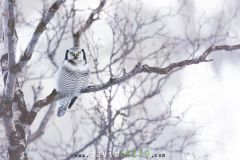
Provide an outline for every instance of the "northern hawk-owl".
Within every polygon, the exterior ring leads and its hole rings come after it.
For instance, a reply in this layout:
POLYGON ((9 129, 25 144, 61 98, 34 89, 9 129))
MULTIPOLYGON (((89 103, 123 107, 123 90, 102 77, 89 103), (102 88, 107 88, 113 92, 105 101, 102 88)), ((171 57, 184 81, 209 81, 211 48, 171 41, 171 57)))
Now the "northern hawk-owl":
POLYGON ((65 54, 65 59, 61 65, 59 69, 59 71, 57 81, 57 90, 60 94, 67 95, 68 95, 68 97, 62 99, 58 101, 58 111, 57 116, 60 117, 64 115, 67 109, 67 108, 71 108, 77 98, 77 96, 80 92, 80 90, 88 85, 89 77, 89 69, 87 61, 85 52, 84 50, 77 47, 73 47, 73 48, 68 49, 65 54), (71 96, 69 97, 69 95, 73 95, 71 96))

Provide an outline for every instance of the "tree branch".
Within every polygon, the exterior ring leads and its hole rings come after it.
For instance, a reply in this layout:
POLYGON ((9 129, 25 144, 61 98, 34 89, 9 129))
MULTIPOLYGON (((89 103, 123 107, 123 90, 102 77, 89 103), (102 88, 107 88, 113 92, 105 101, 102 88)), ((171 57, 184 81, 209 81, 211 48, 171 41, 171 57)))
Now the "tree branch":
POLYGON ((41 21, 39 23, 35 30, 31 39, 26 49, 25 50, 23 55, 18 63, 11 68, 12 72, 16 73, 21 72, 21 71, 23 68, 31 58, 34 51, 34 49, 39 39, 43 32, 46 28, 47 25, 54 16, 57 11, 59 8, 66 0, 57 0, 49 9, 45 17, 43 17, 41 21))
POLYGON ((106 134, 105 132, 110 126, 109 125, 107 126, 101 130, 99 134, 89 142, 80 149, 79 149, 73 153, 71 154, 66 158, 63 160, 69 160, 76 156, 78 154, 85 150, 85 149, 99 140, 102 136, 106 134))
MULTIPOLYGON (((224 50, 227 51, 231 51, 235 50, 240 49, 240 44, 237 45, 230 46, 230 45, 211 46, 201 55, 199 57, 188 60, 184 60, 176 63, 173 63, 164 68, 156 67, 152 67, 147 65, 143 65, 139 63, 130 72, 126 73, 121 76, 117 78, 113 78, 111 77, 108 82, 101 84, 90 86, 87 87, 82 89, 80 94, 94 92, 100 91, 106 89, 111 86, 116 85, 118 85, 128 80, 136 75, 140 73, 155 73, 161 75, 165 75, 170 73, 176 70, 177 69, 187 66, 204 62, 208 62, 213 60, 211 59, 207 59, 211 52, 224 50)), ((51 94, 46 97, 45 99, 37 101, 33 106, 30 113, 31 119, 30 124, 35 118, 35 117, 40 109, 47 105, 51 104, 53 102, 68 96, 73 96, 71 95, 61 95, 54 89, 51 94)))
POLYGON ((17 36, 15 26, 16 28, 16 7, 15 0, 5 0, 4 3, 3 19, 4 39, 4 50, 8 55, 8 71, 3 100, 3 104, 1 101, 1 110, 5 113, 3 113, 3 120, 6 132, 6 136, 8 141, 8 154, 9 160, 26 160, 28 159, 26 151, 27 146, 26 139, 26 135, 28 118, 30 114, 27 110, 23 97, 23 93, 21 91, 17 91, 14 97, 17 75, 22 69, 30 59, 32 55, 37 42, 40 36, 45 29, 47 24, 52 18, 64 0, 59 0, 54 3, 50 8, 47 14, 41 21, 38 25, 35 31, 29 44, 19 62, 16 64, 15 58, 16 50, 17 36), (21 115, 16 119, 18 120, 13 119, 13 112, 13 108, 17 108, 21 115))
MULTIPOLYGON (((98 135, 89 142, 83 146, 83 147, 72 153, 66 158, 63 160, 69 160, 76 156, 78 154, 85 150, 86 148, 98 141, 101 137, 105 135, 107 130, 108 129, 112 127, 112 123, 109 123, 101 129, 98 135)), ((114 122, 118 115, 120 115, 120 112, 118 112, 108 121, 114 122)))
POLYGON ((54 112, 55 107, 53 102, 49 107, 49 108, 46 114, 45 114, 43 119, 39 127, 35 132, 30 135, 27 141, 28 144, 33 142, 37 139, 44 134, 44 131, 50 119, 54 112))
MULTIPOLYGON (((99 6, 95 9, 92 11, 87 20, 85 24, 81 27, 79 28, 81 29, 77 30, 78 31, 74 33, 74 29, 73 28, 72 33, 74 44, 75 47, 79 47, 80 44, 79 43, 80 38, 83 32, 84 33, 93 23, 93 22, 97 20, 98 18, 99 17, 95 18, 96 15, 99 15, 106 3, 106 0, 101 0, 99 6)), ((74 27, 74 21, 73 19, 73 24, 72 24, 73 26, 71 27, 74 27)), ((75 12, 75 10, 73 11, 75 12)), ((75 13, 73 14, 75 15, 75 13)))

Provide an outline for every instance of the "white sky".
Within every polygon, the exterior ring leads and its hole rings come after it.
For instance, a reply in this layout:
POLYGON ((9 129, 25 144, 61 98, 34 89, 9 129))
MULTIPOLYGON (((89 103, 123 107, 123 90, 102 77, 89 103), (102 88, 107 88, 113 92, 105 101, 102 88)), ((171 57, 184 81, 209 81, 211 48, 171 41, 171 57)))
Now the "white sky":
MULTIPOLYGON (((184 108, 192 107, 190 111, 187 115, 186 120, 194 120, 197 126, 202 126, 200 137, 204 142, 199 145, 202 150, 210 151, 212 153, 209 159, 214 160, 233 160, 239 158, 240 128, 237 122, 240 122, 240 116, 238 115, 240 112, 239 98, 240 84, 240 63, 236 60, 233 65, 231 60, 226 62, 221 59, 217 59, 214 63, 220 71, 216 73, 211 63, 206 63, 189 67, 179 72, 184 76, 181 82, 184 89, 178 97, 174 106, 175 110, 181 112, 184 108), (221 61, 220 66, 219 65, 218 60, 221 61)), ((206 15, 213 16, 217 13, 219 8, 222 8, 223 0, 194 0, 196 15, 200 15, 204 12, 206 15)), ((172 7, 175 5, 175 1, 159 0, 150 0, 148 1, 144 1, 145 7, 149 8, 149 10, 156 9, 164 5, 168 6, 170 3, 172 7)), ((225 54, 235 60, 234 53, 239 54, 234 52, 233 54, 225 54)), ((222 57, 222 54, 217 53, 214 55, 222 57)), ((20 44, 25 44, 27 40, 23 40, 20 44)), ((31 4, 32 1, 29 0, 25 2, 31 4)), ((31 6, 26 7, 31 9, 31 6)))
MULTIPOLYGON (((186 68, 181 72, 183 76, 182 83, 183 90, 178 97, 175 103, 175 111, 180 112, 189 107, 191 108, 186 117, 185 121, 195 121, 197 126, 201 126, 199 139, 204 143, 200 143, 199 149, 203 151, 207 151, 211 153, 209 159, 214 160, 233 160, 239 158, 240 128, 237 122, 240 122, 240 115, 239 117, 240 109, 239 101, 240 79, 240 69, 239 56, 240 52, 238 51, 231 54, 222 52, 223 53, 214 53, 214 57, 218 56, 221 58, 216 58, 214 62, 191 66, 186 68), (213 67, 216 64, 218 72, 215 71, 213 67), (227 54, 227 60, 223 60, 226 56, 222 54, 227 54)), ((204 14, 210 17, 216 15, 223 7, 223 0, 194 0, 195 4, 195 10, 194 14, 197 16, 204 14)), ((174 1, 151 0, 145 2, 148 7, 152 9, 157 9, 165 3, 166 5, 170 4, 174 7, 174 1)), ((229 3, 234 1, 225 1, 229 3)))

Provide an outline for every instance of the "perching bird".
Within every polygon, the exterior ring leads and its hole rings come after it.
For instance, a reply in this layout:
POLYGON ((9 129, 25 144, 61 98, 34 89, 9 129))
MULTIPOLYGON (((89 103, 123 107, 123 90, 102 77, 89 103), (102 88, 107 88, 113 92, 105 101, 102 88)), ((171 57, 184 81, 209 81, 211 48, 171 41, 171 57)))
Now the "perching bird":
POLYGON ((73 47, 73 48, 68 49, 65 54, 65 59, 59 69, 59 72, 57 80, 57 90, 60 94, 67 95, 72 95, 72 96, 64 98, 58 101, 58 111, 57 116, 60 117, 64 115, 67 109, 67 108, 71 108, 77 98, 76 94, 77 95, 80 94, 80 90, 88 85, 89 77, 89 70, 85 52, 84 50, 77 47, 73 47))

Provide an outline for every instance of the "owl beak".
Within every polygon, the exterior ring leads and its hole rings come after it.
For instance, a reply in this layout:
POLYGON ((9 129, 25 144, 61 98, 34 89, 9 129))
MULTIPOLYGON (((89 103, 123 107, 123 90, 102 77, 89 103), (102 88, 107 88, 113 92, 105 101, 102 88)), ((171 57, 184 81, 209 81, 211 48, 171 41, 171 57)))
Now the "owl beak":
POLYGON ((69 59, 68 62, 72 63, 73 65, 77 64, 73 61, 75 60, 69 59))

